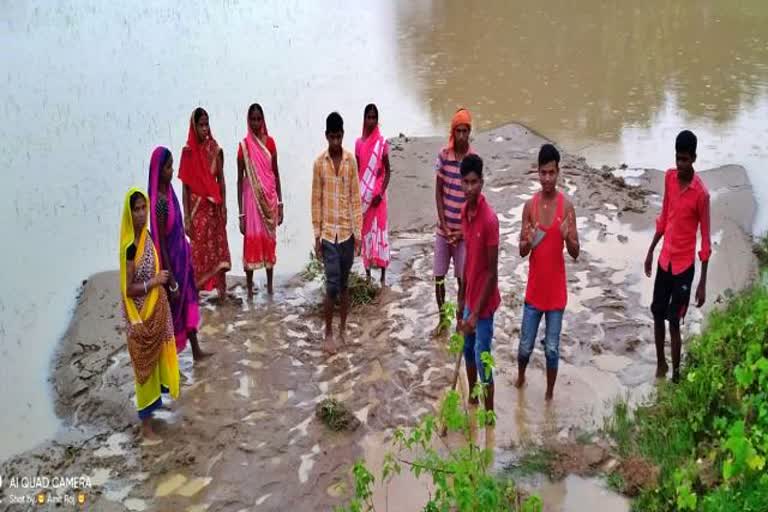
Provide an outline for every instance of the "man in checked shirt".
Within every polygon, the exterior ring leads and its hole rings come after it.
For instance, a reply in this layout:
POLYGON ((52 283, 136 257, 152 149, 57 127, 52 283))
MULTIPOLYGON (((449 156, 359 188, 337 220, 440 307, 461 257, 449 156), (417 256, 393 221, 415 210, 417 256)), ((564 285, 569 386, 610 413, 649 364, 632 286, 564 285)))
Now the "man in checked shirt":
POLYGON ((346 343, 346 323, 350 302, 348 288, 348 279, 355 256, 359 256, 361 248, 362 213, 358 174, 355 155, 342 148, 343 131, 343 119, 336 111, 328 115, 326 122, 326 137, 329 147, 314 161, 312 189, 312 219, 316 254, 324 263, 326 282, 326 293, 324 305, 325 331, 323 350, 330 355, 336 353, 337 345, 333 332, 333 314, 336 301, 340 299, 340 320, 339 337, 342 343, 346 343))

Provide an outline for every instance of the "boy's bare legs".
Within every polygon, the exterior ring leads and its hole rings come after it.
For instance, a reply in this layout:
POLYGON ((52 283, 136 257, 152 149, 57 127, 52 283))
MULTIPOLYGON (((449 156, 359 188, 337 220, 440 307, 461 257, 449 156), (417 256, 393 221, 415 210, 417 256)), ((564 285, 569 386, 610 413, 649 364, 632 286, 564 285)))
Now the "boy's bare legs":
POLYGON ((341 294, 340 321, 340 334, 339 336, 342 343, 346 345, 346 330, 347 318, 350 305, 350 295, 347 287, 341 294))
POLYGON ((438 308, 438 323, 436 327, 433 332, 434 335, 437 336, 441 334, 443 329, 442 322, 442 313, 443 307, 445 300, 445 276, 436 276, 435 279, 435 295, 438 308))
POLYGON ((331 294, 326 293, 324 303, 325 334, 325 337, 323 345, 323 350, 329 354, 336 354, 336 345, 332 326, 334 307, 334 301, 330 295, 331 294))
POLYGON ((657 363, 656 378, 664 378, 666 375, 668 370, 668 366, 666 362, 664 350, 666 332, 665 319, 658 317, 660 318, 654 318, 654 335, 657 359, 657 363))
POLYGON ((671 321, 670 325, 671 351, 672 355, 672 381, 676 383, 679 381, 680 375, 681 347, 682 344, 681 339, 681 335, 679 321, 671 321))

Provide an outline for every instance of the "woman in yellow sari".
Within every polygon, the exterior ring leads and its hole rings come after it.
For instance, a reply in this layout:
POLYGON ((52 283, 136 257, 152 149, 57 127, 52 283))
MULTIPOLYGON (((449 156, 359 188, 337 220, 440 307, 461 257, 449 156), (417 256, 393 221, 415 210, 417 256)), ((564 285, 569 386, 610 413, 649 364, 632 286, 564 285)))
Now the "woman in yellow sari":
POLYGON ((120 231, 120 267, 121 289, 127 325, 127 344, 134 371, 137 410, 142 423, 142 432, 146 441, 153 444, 161 441, 151 427, 152 412, 162 405, 161 393, 170 393, 171 397, 177 398, 179 394, 179 371, 172 318, 165 285, 169 282, 169 272, 160 269, 159 261, 147 225, 149 199, 144 191, 131 187, 125 198, 120 231))

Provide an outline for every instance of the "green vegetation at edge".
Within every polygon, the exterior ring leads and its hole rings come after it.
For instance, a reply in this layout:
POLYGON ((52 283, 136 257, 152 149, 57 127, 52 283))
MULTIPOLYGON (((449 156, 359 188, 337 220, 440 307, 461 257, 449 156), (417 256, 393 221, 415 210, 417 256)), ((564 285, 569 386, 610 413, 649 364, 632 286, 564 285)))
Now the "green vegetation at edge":
MULTIPOLYGON (((764 239, 754 246, 764 276, 753 287, 733 296, 723 309, 712 313, 702 334, 688 341, 681 382, 677 384, 662 384, 648 403, 631 412, 623 402, 617 405, 607 428, 623 457, 642 457, 658 468, 658 478, 642 490, 633 503, 633 510, 648 512, 676 511, 729 512, 768 512, 768 325, 768 291, 765 287, 765 275, 768 262, 768 242, 764 239)), ((618 477, 613 477, 612 485, 619 486, 618 477)))

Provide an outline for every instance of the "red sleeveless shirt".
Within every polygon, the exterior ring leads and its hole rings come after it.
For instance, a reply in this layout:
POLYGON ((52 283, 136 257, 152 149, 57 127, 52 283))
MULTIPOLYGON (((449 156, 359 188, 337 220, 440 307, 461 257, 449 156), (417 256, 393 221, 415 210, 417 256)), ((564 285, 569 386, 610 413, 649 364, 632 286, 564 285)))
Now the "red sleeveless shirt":
POLYGON ((539 212, 540 192, 534 195, 532 203, 532 214, 536 227, 543 230, 546 234, 541 242, 532 251, 530 255, 530 266, 525 301, 539 311, 553 311, 566 309, 567 297, 565 264, 564 253, 564 240, 560 231, 560 226, 564 218, 564 195, 558 191, 556 212, 553 222, 548 226, 544 226, 539 223, 539 212))

